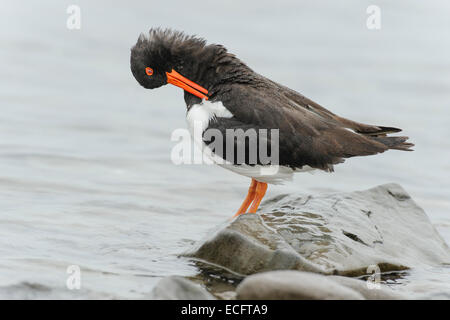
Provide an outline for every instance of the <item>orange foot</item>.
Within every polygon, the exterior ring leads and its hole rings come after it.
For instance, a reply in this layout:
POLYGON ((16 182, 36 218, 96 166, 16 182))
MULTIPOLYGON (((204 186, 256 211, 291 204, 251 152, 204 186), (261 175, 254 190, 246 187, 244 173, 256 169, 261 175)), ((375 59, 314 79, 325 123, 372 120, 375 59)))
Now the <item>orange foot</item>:
POLYGON ((256 213, 260 203, 264 196, 266 192, 267 188, 267 183, 259 182, 254 179, 253 178, 250 187, 248 193, 244 201, 238 211, 233 217, 233 218, 240 215, 245 213, 248 207, 252 204, 250 208, 249 213, 256 213))

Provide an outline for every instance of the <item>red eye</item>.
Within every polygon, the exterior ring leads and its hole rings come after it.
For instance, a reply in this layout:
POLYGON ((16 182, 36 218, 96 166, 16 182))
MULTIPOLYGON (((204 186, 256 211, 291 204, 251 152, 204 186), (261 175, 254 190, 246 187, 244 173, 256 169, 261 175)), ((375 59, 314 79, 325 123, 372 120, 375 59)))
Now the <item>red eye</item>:
POLYGON ((149 76, 153 75, 153 69, 149 67, 145 67, 147 68, 145 70, 147 75, 149 76))

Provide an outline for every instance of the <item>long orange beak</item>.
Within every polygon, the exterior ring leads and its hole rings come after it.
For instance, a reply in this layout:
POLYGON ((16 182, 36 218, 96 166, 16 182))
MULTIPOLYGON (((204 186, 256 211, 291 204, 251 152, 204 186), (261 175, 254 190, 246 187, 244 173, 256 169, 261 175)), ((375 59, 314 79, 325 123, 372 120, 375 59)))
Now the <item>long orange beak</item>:
POLYGON ((208 91, 204 88, 184 77, 174 70, 173 69, 170 73, 166 72, 167 78, 167 82, 179 87, 198 97, 202 99, 208 100, 208 91))

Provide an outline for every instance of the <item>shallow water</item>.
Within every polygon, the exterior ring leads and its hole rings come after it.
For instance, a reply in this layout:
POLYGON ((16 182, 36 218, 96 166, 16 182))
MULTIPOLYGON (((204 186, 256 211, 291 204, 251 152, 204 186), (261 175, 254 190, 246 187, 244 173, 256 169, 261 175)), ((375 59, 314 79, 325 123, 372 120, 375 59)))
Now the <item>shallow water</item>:
MULTIPOLYGON (((289 192, 318 192, 326 190, 358 190, 389 182, 400 183, 425 210, 441 235, 450 243, 450 157, 449 127, 450 75, 449 2, 438 1, 428 7, 424 1, 400 1, 382 4, 382 29, 369 31, 365 24, 368 1, 352 0, 341 6, 332 0, 319 2, 259 1, 255 4, 229 1, 215 4, 177 1, 168 5, 143 1, 110 5, 107 1, 77 1, 81 9, 81 30, 67 30, 66 25, 68 3, 54 0, 43 3, 4 1, 0 4, 0 73, 0 297, 143 298, 161 277, 173 274, 195 276, 199 271, 194 264, 177 256, 212 228, 231 216, 240 204, 248 186, 248 179, 214 166, 174 165, 170 160, 170 152, 175 143, 170 141, 172 130, 185 127, 185 108, 181 90, 172 86, 149 92, 138 86, 129 69, 129 50, 139 34, 153 26, 168 26, 221 43, 260 73, 295 89, 339 114, 363 122, 402 127, 416 145, 414 153, 392 151, 375 157, 352 159, 337 167, 334 174, 299 174, 292 184, 270 188, 268 196, 289 192), (81 266, 81 290, 66 290, 67 268, 70 264, 81 266)), ((396 280, 396 286, 409 287, 419 294, 425 292, 450 293, 450 274, 445 266, 414 271, 396 280)))

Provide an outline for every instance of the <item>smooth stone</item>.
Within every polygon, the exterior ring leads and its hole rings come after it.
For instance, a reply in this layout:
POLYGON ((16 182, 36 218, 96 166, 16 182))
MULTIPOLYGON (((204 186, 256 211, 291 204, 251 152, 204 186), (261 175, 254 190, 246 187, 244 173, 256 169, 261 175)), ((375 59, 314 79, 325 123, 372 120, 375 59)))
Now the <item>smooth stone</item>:
POLYGON ((149 298, 155 300, 215 300, 214 296, 201 286, 189 280, 179 276, 170 276, 160 280, 153 289, 151 293, 149 298))
POLYGON ((369 288, 367 282, 362 280, 347 277, 339 276, 327 276, 328 279, 336 282, 361 294, 365 299, 370 300, 402 300, 411 299, 407 293, 403 293, 399 290, 395 291, 384 285, 380 284, 376 287, 369 288))
POLYGON ((338 283, 326 276, 313 273, 288 270, 282 271, 274 271, 256 274, 247 277, 241 282, 237 288, 237 299, 246 300, 342 300, 363 300, 364 296, 352 289, 338 283))
POLYGON ((280 195, 264 203, 260 210, 261 214, 244 214, 221 226, 205 240, 198 242, 194 248, 185 255, 241 275, 249 275, 260 272, 284 269, 300 270, 325 274, 356 276, 370 274, 368 267, 376 266, 382 271, 398 271, 420 266, 437 265, 450 262, 450 250, 433 226, 424 212, 398 184, 386 184, 365 191, 343 192, 313 195, 280 195))

